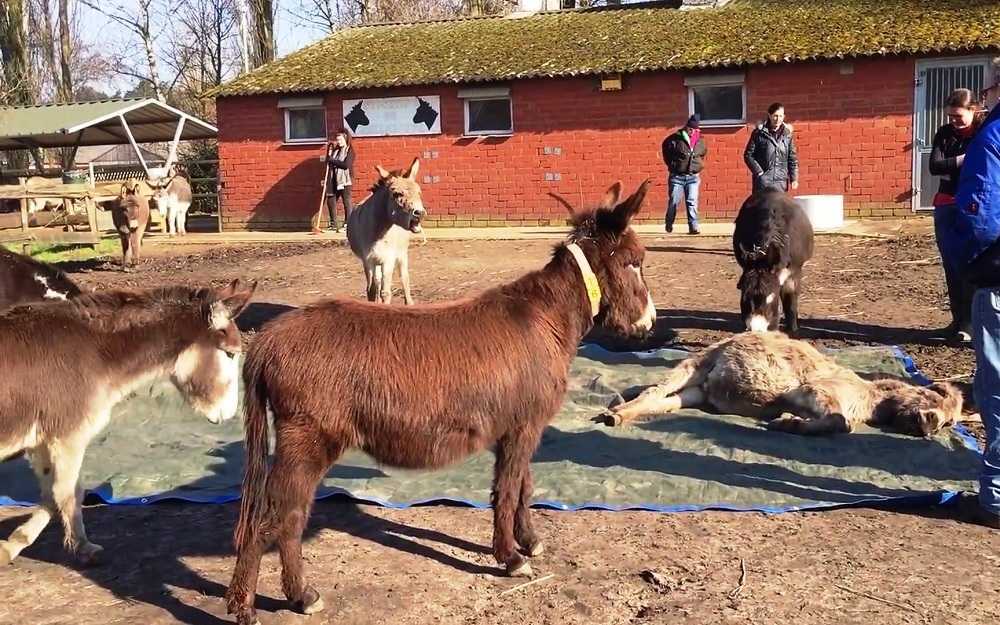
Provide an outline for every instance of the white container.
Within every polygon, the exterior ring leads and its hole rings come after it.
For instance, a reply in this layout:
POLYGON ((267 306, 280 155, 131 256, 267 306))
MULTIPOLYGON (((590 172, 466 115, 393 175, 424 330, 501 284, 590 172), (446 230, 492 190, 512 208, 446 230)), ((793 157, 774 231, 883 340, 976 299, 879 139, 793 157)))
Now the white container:
POLYGON ((825 230, 841 228, 844 224, 843 195, 804 195, 793 197, 798 202, 809 219, 814 230, 825 230))

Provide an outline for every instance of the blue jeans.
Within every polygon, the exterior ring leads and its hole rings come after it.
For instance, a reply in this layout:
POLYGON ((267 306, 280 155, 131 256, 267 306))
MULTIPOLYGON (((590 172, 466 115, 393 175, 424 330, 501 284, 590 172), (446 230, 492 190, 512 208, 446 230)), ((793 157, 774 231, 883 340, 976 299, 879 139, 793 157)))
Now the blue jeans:
POLYGON ((670 175, 668 179, 669 194, 667 210, 665 220, 666 225, 672 227, 676 216, 677 207, 680 203, 682 192, 685 199, 688 224, 689 230, 696 230, 698 226, 698 211, 697 207, 699 186, 700 181, 698 174, 690 174, 686 175, 670 175))
POLYGON ((941 258, 946 281, 953 331, 970 331, 972 300, 974 289, 963 277, 961 268, 956 265, 953 259, 947 258, 941 245, 942 233, 953 228, 958 208, 954 204, 937 206, 934 209, 934 218, 935 236, 941 258))
POLYGON ((979 500, 982 507, 993 514, 1000 514, 1000 288, 982 288, 975 292, 973 303, 973 341, 976 358, 976 368, 974 382, 974 397, 984 425, 986 440, 980 483, 979 500))

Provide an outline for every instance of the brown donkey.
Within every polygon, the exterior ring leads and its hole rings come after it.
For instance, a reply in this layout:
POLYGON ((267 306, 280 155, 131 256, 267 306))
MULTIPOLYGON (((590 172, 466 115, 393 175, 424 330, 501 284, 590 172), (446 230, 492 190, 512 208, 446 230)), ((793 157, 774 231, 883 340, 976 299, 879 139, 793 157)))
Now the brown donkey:
POLYGON ((360 448, 382 464, 413 469, 440 468, 495 444, 493 554, 511 576, 532 574, 526 556, 541 554, 543 546, 533 529, 528 510, 533 490, 529 464, 544 428, 560 408, 566 390, 569 367, 581 338, 597 323, 623 334, 642 335, 652 329, 656 313, 641 271, 645 250, 628 223, 640 209, 649 180, 620 204, 621 183, 613 184, 599 208, 573 212, 570 240, 556 247, 547 266, 471 299, 451 303, 398 308, 347 300, 328 301, 289 312, 267 325, 251 344, 244 369, 247 464, 240 515, 235 534, 237 563, 227 595, 228 609, 244 625, 255 621, 254 603, 261 555, 276 540, 283 568, 282 591, 298 611, 311 614, 322 609, 321 597, 302 577, 301 537, 319 481, 347 448, 360 448), (276 443, 273 462, 268 471, 268 410, 273 414, 276 443))
POLYGON ((142 242, 150 217, 150 207, 147 199, 140 194, 140 185, 137 180, 131 179, 122 185, 118 201, 112 210, 112 217, 115 228, 119 235, 122 247, 122 270, 128 272, 130 266, 137 266, 141 259, 141 250, 142 242))
POLYGON ((161 377, 169 377, 193 407, 215 423, 234 417, 238 406, 240 334, 233 320, 246 304, 255 286, 235 282, 223 289, 164 288, 141 291, 110 291, 80 295, 72 299, 19 306, 0 314, 0 454, 0 461, 26 452, 38 479, 42 497, 40 507, 4 541, 0 541, 0 565, 10 562, 39 535, 54 515, 60 515, 65 529, 65 546, 84 564, 94 563, 103 549, 88 540, 82 520, 79 472, 88 443, 108 424, 113 407, 137 387, 161 377))

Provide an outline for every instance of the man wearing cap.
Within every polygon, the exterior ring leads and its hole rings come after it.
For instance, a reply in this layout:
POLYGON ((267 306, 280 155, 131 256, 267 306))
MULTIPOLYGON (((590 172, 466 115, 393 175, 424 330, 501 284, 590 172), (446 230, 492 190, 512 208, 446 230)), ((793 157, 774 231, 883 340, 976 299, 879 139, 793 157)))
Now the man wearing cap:
POLYGON ((967 149, 955 197, 956 213, 942 241, 942 255, 948 257, 976 289, 973 300, 972 325, 976 365, 973 393, 984 426, 986 441, 979 481, 979 497, 964 497, 959 502, 962 515, 970 521, 1000 530, 1000 104, 1000 83, 984 91, 982 103, 992 109, 967 149))
POLYGON ((689 234, 699 235, 698 222, 698 207, 699 175, 703 168, 707 150, 704 139, 701 135, 699 115, 695 114, 690 117, 685 126, 667 137, 662 144, 662 155, 669 172, 668 179, 669 198, 665 219, 665 232, 672 232, 677 208, 683 194, 685 199, 689 234))

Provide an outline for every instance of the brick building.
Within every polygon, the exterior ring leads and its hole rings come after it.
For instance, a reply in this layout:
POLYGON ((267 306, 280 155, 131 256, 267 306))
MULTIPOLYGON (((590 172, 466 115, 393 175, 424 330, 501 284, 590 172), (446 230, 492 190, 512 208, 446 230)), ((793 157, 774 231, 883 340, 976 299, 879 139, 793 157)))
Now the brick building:
POLYGON ((548 224, 564 222, 565 210, 554 194, 576 203, 594 202, 611 181, 622 179, 630 188, 649 175, 656 180, 644 218, 660 220, 667 192, 660 142, 693 112, 699 112, 710 151, 701 187, 701 212, 706 219, 732 219, 751 183, 741 155, 750 133, 772 101, 783 102, 799 148, 801 194, 842 194, 847 215, 876 218, 916 215, 930 201, 937 182, 926 172, 931 138, 944 119, 942 101, 954 87, 979 88, 995 79, 1000 41, 1000 2, 985 0, 812 0, 699 2, 696 9, 677 0, 592 9, 522 12, 507 16, 350 28, 224 85, 216 91, 224 229, 302 229, 319 204, 323 142, 340 128, 351 128, 357 153, 355 202, 375 179, 374 166, 401 167, 418 155, 429 226, 548 224))

